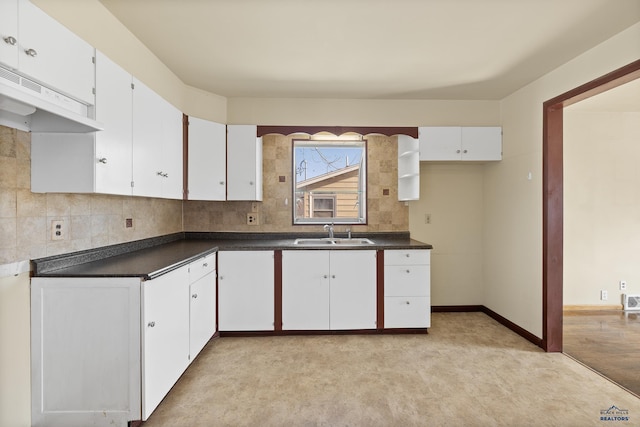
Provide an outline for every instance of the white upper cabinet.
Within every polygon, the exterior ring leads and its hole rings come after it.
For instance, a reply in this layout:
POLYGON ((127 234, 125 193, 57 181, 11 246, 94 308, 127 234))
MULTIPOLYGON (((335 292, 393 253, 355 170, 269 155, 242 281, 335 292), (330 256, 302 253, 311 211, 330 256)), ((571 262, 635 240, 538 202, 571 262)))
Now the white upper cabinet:
POLYGON ((262 138, 257 137, 257 125, 227 125, 227 200, 261 201, 263 193, 262 188, 262 138))
POLYGON ((81 193, 96 193, 122 195, 131 195, 132 167, 132 76, 100 52, 96 54, 96 118, 105 125, 103 131, 84 134, 50 133, 32 132, 31 151, 32 158, 31 179, 31 191, 36 192, 81 193))
POLYGON ((222 201, 226 199, 226 125, 189 116, 188 139, 188 188, 187 199, 192 200, 207 200, 222 201))
POLYGON ((402 201, 415 200, 419 200, 420 189, 419 140, 406 135, 398 135, 398 200, 402 201))
POLYGON ((420 160, 425 161, 497 161, 502 159, 502 132, 501 127, 419 127, 420 160))
POLYGON ((182 113, 145 85, 134 77, 133 104, 133 195, 175 199, 182 199, 183 187, 182 163, 183 155, 182 126, 182 113))
POLYGON ((131 170, 132 148, 132 76, 100 52, 96 52, 96 120, 104 124, 104 130, 95 133, 96 147, 95 191, 99 193, 112 194, 131 195, 131 186, 132 174, 131 170))
POLYGON ((95 70, 93 60, 94 48, 27 0, 1 0, 0 5, 0 32, 2 36, 0 54, 0 62, 24 75, 89 105, 94 105, 95 70))
POLYGON ((2 0, 0 3, 0 62, 10 68, 14 69, 18 69, 18 0, 2 0))

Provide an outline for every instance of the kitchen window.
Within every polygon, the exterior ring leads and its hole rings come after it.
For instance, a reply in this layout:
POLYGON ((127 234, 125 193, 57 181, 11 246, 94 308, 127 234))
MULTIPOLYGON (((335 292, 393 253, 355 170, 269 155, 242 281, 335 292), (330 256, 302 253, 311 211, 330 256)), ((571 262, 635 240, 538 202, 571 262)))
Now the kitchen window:
POLYGON ((294 195, 293 212, 294 224, 325 224, 331 222, 337 224, 366 224, 366 171, 367 143, 358 134, 357 139, 293 140, 293 191, 294 195))

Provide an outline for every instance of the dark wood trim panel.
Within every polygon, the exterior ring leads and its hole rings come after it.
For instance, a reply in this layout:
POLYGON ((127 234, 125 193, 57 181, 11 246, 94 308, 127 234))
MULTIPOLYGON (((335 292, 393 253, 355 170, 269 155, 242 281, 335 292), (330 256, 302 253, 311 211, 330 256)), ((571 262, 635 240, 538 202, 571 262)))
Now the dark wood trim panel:
POLYGON ((274 331, 282 331, 282 250, 274 250, 274 273, 275 271, 274 278, 274 331))
POLYGON ((257 136, 260 137, 269 134, 275 134, 288 135, 298 133, 303 133, 313 135, 322 132, 329 132, 337 136, 341 135, 345 133, 351 132, 363 135, 372 134, 380 134, 390 136, 402 134, 410 136, 414 138, 418 138, 418 127, 369 127, 347 126, 257 126, 257 136))
POLYGON ((483 312, 483 305, 456 305, 454 306, 431 306, 431 313, 442 312, 483 312))
POLYGON ((549 352, 561 352, 562 348, 563 240, 563 113, 564 107, 598 94, 633 80, 640 78, 640 59, 566 92, 543 103, 543 331, 542 348, 549 352))
POLYGON ((225 331, 220 333, 220 337, 259 337, 282 336, 307 336, 330 335, 370 335, 393 334, 424 334, 428 333, 428 328, 398 328, 396 329, 373 329, 351 330, 290 330, 268 331, 225 331))
POLYGON ((377 274, 376 291, 377 295, 376 308, 377 312, 376 317, 376 326, 379 330, 384 328, 384 250, 377 250, 376 263, 376 276, 377 274))
POLYGON ((188 192, 189 188, 188 175, 188 167, 189 169, 188 159, 189 149, 188 144, 188 140, 189 135, 188 131, 189 125, 189 119, 187 115, 183 113, 183 200, 188 200, 188 192))
POLYGON ((486 314, 504 326, 526 339, 531 342, 537 346, 542 347, 542 340, 528 331, 507 319, 498 314, 492 310, 482 305, 482 312, 486 314))

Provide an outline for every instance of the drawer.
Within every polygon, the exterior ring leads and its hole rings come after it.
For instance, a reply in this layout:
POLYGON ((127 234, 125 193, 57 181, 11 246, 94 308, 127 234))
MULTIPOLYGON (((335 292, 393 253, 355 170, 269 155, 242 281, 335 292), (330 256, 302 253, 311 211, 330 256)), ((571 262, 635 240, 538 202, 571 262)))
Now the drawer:
POLYGON ((385 297, 384 301, 385 305, 384 310, 384 325, 385 329, 392 328, 426 328, 430 327, 431 310, 429 297, 385 297))
POLYGON ((385 250, 384 255, 384 265, 415 265, 419 264, 428 265, 430 264, 430 250, 385 250))
POLYGON ((384 292, 385 296, 430 296, 430 266, 426 265, 412 265, 400 266, 394 265, 384 267, 384 292))
POLYGON ((200 258, 190 263, 190 268, 189 277, 190 283, 193 283, 205 275, 215 271, 215 266, 216 254, 212 253, 202 258, 200 258))

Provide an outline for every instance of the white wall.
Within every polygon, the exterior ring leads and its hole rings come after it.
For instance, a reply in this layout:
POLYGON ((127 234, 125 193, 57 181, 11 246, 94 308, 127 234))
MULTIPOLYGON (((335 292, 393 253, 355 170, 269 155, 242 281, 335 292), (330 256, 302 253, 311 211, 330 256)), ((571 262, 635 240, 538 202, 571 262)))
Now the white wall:
POLYGON ((420 162, 420 200, 410 202, 409 219, 410 232, 413 239, 433 244, 431 263, 431 303, 436 306, 457 305, 481 305, 483 301, 483 276, 482 257, 483 237, 482 233, 483 217, 483 165, 474 163, 454 163, 420 162), (425 224, 425 214, 431 214, 431 224, 425 224))
POLYGON ((610 305, 621 304, 621 293, 640 293, 640 170, 637 165, 640 155, 640 112, 602 112, 574 111, 569 108, 564 111, 564 287, 564 305, 610 305), (626 280, 628 284, 626 292, 619 290, 619 280, 626 280), (600 290, 608 290, 608 301, 600 301, 600 290))
POLYGON ((636 60, 640 55, 640 22, 507 97, 501 102, 503 134, 503 161, 486 167, 484 181, 484 286, 484 305, 535 335, 542 338, 542 110, 543 102, 636 60), (528 180, 528 172, 532 171, 532 181, 528 180))

